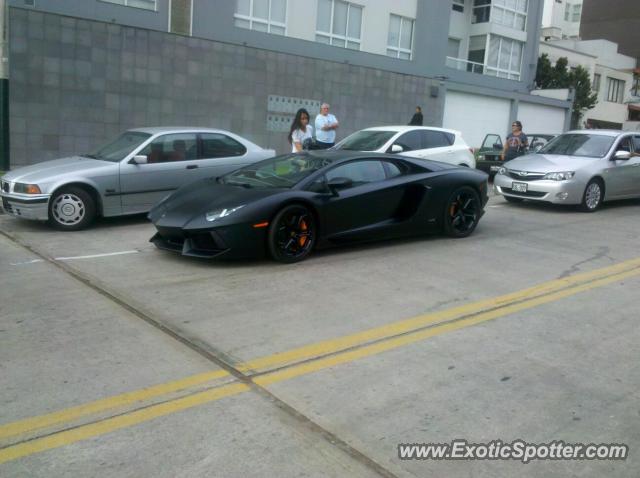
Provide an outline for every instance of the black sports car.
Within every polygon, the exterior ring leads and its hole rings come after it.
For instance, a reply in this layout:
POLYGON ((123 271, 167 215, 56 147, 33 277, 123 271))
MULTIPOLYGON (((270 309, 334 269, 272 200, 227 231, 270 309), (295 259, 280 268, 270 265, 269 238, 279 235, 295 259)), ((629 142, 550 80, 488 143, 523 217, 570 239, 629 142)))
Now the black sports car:
POLYGON ((181 188, 155 206, 148 216, 158 230, 151 240, 158 248, 178 252, 184 255, 209 258, 224 257, 242 258, 263 255, 268 252, 274 260, 290 263, 302 260, 315 248, 333 245, 420 234, 430 231, 441 231, 453 237, 465 237, 473 232, 483 214, 487 199, 487 173, 437 162, 421 160, 393 155, 344 151, 312 151, 307 153, 285 155, 258 162, 221 177, 197 181, 181 188))

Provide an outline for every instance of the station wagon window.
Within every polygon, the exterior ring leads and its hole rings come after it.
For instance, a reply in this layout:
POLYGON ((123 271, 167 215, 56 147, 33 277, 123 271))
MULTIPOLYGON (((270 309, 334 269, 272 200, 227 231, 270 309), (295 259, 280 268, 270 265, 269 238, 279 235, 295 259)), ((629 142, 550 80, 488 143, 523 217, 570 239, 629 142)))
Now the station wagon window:
POLYGON ((405 152, 408 151, 418 150, 422 149, 422 145, 421 132, 417 130, 406 132, 393 143, 401 146, 405 152))
POLYGON ((616 149, 616 151, 621 151, 632 152, 634 151, 634 147, 631 135, 622 139, 621 140, 618 145, 616 149))
POLYGON ((172 162, 192 160, 197 159, 197 139, 195 133, 180 133, 178 134, 170 134, 159 136, 143 149, 139 154, 147 156, 147 163, 153 163, 172 162))
POLYGON ((375 160, 364 160, 362 161, 355 161, 344 164, 332 169, 326 173, 327 182, 335 178, 347 178, 353 181, 353 187, 386 179, 385 171, 381 161, 375 160))
POLYGON ((225 157, 240 156, 245 154, 247 150, 242 144, 228 136, 223 134, 213 133, 200 134, 201 142, 201 151, 200 158, 212 158, 225 157))

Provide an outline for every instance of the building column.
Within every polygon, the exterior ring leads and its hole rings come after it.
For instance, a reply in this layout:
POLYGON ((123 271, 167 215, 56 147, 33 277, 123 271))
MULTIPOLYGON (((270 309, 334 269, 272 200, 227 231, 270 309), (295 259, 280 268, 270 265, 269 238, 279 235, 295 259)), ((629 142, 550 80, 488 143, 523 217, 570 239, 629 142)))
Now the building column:
POLYGON ((10 165, 9 150, 9 54, 8 5, 7 0, 0 0, 0 170, 7 171, 10 165))

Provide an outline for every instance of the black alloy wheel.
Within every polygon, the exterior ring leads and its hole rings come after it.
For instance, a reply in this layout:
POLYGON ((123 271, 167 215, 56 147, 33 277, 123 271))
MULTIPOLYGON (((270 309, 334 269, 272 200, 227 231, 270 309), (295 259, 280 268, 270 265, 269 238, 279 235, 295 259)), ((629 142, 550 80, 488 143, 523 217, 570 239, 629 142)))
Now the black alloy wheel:
POLYGON ((316 241, 316 221, 311 211, 306 207, 302 205, 294 204, 285 207, 279 211, 271 223, 269 231, 268 240, 269 252, 274 260, 285 263, 293 263, 305 259, 312 250, 316 241))
POLYGON ((481 208, 479 196, 473 188, 465 186, 455 190, 446 204, 446 208, 444 212, 444 231, 448 236, 459 238, 466 237, 474 231, 480 218, 481 212, 481 208))

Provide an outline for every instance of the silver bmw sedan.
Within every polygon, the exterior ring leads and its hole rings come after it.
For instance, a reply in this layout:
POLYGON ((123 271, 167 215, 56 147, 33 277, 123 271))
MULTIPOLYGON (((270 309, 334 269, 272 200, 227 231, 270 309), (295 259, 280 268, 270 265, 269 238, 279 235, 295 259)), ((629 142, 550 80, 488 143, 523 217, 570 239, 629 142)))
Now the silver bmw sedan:
POLYGON ((239 136, 223 130, 194 128, 157 127, 136 129, 127 131, 111 142, 91 153, 43 162, 11 171, 0 178, 0 194, 4 211, 16 217, 35 220, 48 220, 53 226, 63 230, 77 230, 88 226, 96 216, 114 216, 147 212, 152 206, 174 190, 187 183, 203 178, 219 176, 249 164, 274 156, 276 151, 266 150, 239 136))
POLYGON ((640 197, 640 133, 606 130, 585 130, 581 131, 571 131, 556 137, 535 154, 520 157, 507 162, 499 170, 494 180, 494 189, 509 202, 520 202, 524 200, 540 201, 561 204, 579 205, 583 211, 592 212, 598 209, 603 201, 640 197))

